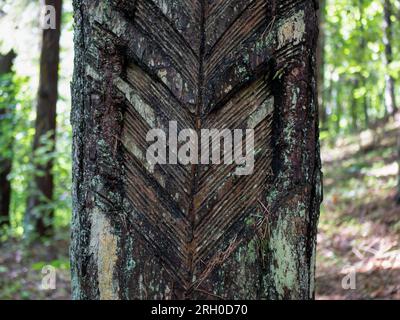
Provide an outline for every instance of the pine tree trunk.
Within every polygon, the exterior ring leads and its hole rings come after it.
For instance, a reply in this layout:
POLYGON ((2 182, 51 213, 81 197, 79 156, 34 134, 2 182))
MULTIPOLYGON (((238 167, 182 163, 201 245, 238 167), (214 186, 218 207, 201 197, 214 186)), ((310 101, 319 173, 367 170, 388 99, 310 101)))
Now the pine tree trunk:
MULTIPOLYGON (((391 18, 392 14, 392 5, 390 0, 384 0, 384 20, 383 24, 384 34, 383 40, 385 48, 384 62, 387 69, 389 69, 390 65, 393 61, 392 38, 393 30, 391 18)), ((388 114, 391 115, 397 111, 397 108, 395 96, 395 80, 389 73, 385 73, 385 84, 386 82, 385 91, 385 107, 388 114)))
MULTIPOLYGON (((11 184, 7 176, 11 173, 12 165, 12 147, 13 141, 11 133, 4 130, 11 130, 12 126, 12 120, 14 116, 14 105, 13 101, 9 101, 11 97, 7 97, 3 96, 0 102, 0 130, 2 130, 0 140, 1 153, 0 156, 0 227, 9 224, 9 217, 11 194, 11 184)), ((10 76, 12 69, 13 61, 15 57, 15 53, 11 50, 8 54, 0 56, 0 77, 1 85, 4 86, 4 90, 10 90, 5 86, 12 86, 12 82, 10 76)))
POLYGON ((55 29, 44 29, 42 35, 42 43, 40 59, 40 76, 35 127, 35 133, 33 147, 33 159, 35 168, 33 182, 30 186, 25 223, 26 234, 29 235, 33 232, 41 236, 51 234, 51 220, 54 213, 50 203, 53 199, 53 192, 54 186, 52 169, 53 163, 50 155, 50 160, 42 162, 37 162, 38 152, 42 147, 50 146, 47 150, 48 155, 54 152, 55 148, 56 114, 56 107, 58 96, 58 76, 60 45, 61 24, 62 12, 62 0, 46 0, 44 4, 54 6, 56 14, 56 20, 55 29))
POLYGON ((282 299, 312 299, 314 295, 314 277, 317 221, 322 194, 318 136, 318 117, 315 54, 318 36, 316 10, 313 1, 228 0, 224 1, 104 0, 75 0, 75 67, 73 83, 73 211, 71 257, 73 297, 77 299, 199 299, 203 298, 282 299), (146 160, 146 135, 151 128, 167 128, 173 119, 180 129, 189 128, 197 132, 204 128, 231 129, 255 128, 255 163, 253 175, 233 176, 235 165, 150 165, 146 160))

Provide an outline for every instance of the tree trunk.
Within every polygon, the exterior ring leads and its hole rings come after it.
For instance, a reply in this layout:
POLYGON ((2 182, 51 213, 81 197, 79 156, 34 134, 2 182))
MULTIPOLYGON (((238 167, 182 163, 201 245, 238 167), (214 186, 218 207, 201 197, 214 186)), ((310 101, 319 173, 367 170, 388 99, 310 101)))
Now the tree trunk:
POLYGON ((73 83, 73 212, 71 258, 73 297, 79 299, 197 299, 205 298, 256 299, 310 299, 314 297, 314 282, 316 231, 321 194, 316 75, 317 16, 313 1, 268 1, 264 0, 184 1, 75 0, 75 67, 73 83), (175 121, 179 130, 187 128, 196 133, 205 128, 230 129, 254 128, 255 165, 252 175, 235 176, 236 165, 175 164, 151 165, 145 158, 150 145, 145 138, 150 129, 161 128, 168 132, 169 163, 174 163, 174 132, 169 121, 175 121))
POLYGON ((350 102, 350 114, 352 122, 352 131, 357 131, 358 129, 358 120, 357 103, 358 101, 355 96, 355 90, 358 88, 359 84, 359 80, 357 79, 353 79, 347 82, 351 85, 352 89, 351 93, 352 97, 349 102, 350 102))
MULTIPOLYGON (((370 126, 369 113, 370 101, 366 94, 365 94, 363 98, 363 108, 364 114, 365 128, 367 128, 367 130, 370 126)), ((364 85, 365 86, 366 86, 365 79, 363 79, 364 85)))
MULTIPOLYGON (((400 204, 400 133, 397 138, 397 142, 398 162, 398 182, 397 188, 396 201, 399 206, 400 204)), ((396 120, 398 121, 400 120, 400 116, 398 115, 396 115, 398 119, 396 120)))
POLYGON ((399 21, 400 21, 400 0, 396 0, 395 4, 396 8, 396 20, 399 21))
POLYGON ((341 131, 341 122, 343 115, 344 112, 343 107, 343 96, 342 88, 341 90, 339 83, 341 85, 342 81, 346 81, 340 76, 339 75, 339 79, 335 85, 335 97, 333 100, 334 103, 336 103, 336 112, 337 116, 336 127, 336 133, 340 133, 341 131))
MULTIPOLYGON (((383 25, 384 33, 383 40, 385 48, 384 62, 387 69, 391 68, 389 65, 393 62, 392 43, 392 34, 393 34, 391 18, 392 12, 392 5, 390 0, 384 0, 384 20, 383 25)), ((386 85, 385 88, 385 104, 386 112, 390 115, 397 111, 397 107, 395 97, 395 81, 393 77, 386 71, 385 77, 385 81, 386 85)))
POLYGON ((2 96, 0 100, 0 128, 2 132, 0 134, 0 146, 1 150, 0 159, 0 227, 9 224, 9 217, 11 194, 11 184, 8 178, 12 168, 12 145, 13 140, 12 135, 9 130, 11 130, 13 125, 14 111, 15 104, 12 89, 9 88, 13 86, 11 76, 13 61, 15 57, 15 53, 12 51, 5 55, 0 55, 0 77, 2 96))
POLYGON ((324 52, 325 48, 325 34, 324 30, 325 16, 325 10, 326 0, 319 0, 318 21, 319 19, 319 35, 317 49, 317 56, 316 54, 317 59, 318 77, 318 99, 319 111, 320 127, 326 128, 327 123, 327 113, 325 104, 324 93, 324 72, 325 56, 324 52))
MULTIPOLYGON (((360 12, 359 27, 361 35, 360 40, 360 49, 358 53, 358 58, 360 62, 365 63, 365 53, 367 46, 367 42, 365 37, 364 16, 364 0, 360 0, 359 3, 360 12)), ((362 102, 361 103, 363 104, 363 108, 365 128, 369 128, 369 113, 367 99, 367 95, 368 94, 364 93, 362 102)), ((361 86, 365 88, 366 86, 366 80, 364 77, 362 73, 361 73, 357 75, 359 78, 358 85, 361 84, 361 86)))
POLYGON ((55 29, 44 29, 42 35, 42 45, 40 59, 40 77, 38 93, 38 97, 33 148, 33 160, 35 168, 33 182, 29 190, 30 194, 28 199, 25 228, 28 235, 34 232, 41 236, 51 234, 51 221, 53 214, 53 210, 51 207, 51 202, 53 198, 53 175, 52 171, 53 163, 51 156, 55 149, 56 111, 56 107, 58 96, 58 76, 61 26, 62 10, 62 0, 46 0, 44 5, 50 5, 55 8, 56 16, 56 20, 55 29), (49 158, 44 161, 38 161, 39 153, 39 149, 45 149, 46 153, 49 158))

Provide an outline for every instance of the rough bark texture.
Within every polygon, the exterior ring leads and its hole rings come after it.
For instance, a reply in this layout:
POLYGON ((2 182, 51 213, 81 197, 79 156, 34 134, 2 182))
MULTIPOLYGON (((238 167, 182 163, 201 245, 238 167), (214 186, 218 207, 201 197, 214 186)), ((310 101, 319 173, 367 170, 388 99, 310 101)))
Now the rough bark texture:
MULTIPOLYGON (((50 5, 54 6, 56 14, 56 28, 43 30, 40 60, 40 75, 36 116, 35 129, 35 133, 33 147, 34 161, 37 150, 43 146, 43 138, 47 136, 47 141, 52 143, 49 153, 54 152, 55 146, 56 116, 56 106, 58 98, 58 76, 61 26, 62 10, 62 0, 46 0, 44 5, 50 5)), ((41 174, 34 174, 33 183, 30 187, 26 215, 26 229, 29 234, 31 229, 39 235, 51 234, 51 228, 49 221, 53 215, 53 210, 47 205, 52 201, 54 185, 52 169, 54 161, 50 160, 45 163, 35 163, 35 173, 40 172, 41 174)))
POLYGON ((315 3, 311 1, 226 0, 222 1, 122 0, 75 0, 74 4, 75 20, 75 69, 73 83, 73 197, 74 201, 71 254, 73 297, 77 299, 198 299, 202 298, 261 299, 313 299, 316 238, 316 228, 322 194, 318 136, 318 118, 315 59, 318 32, 315 3), (193 166, 171 165, 149 167, 146 161, 146 133, 152 128, 168 128, 168 120, 176 120, 179 128, 255 128, 255 171, 251 176, 233 177, 233 166, 193 166))
MULTIPOLYGON (((392 5, 390 0, 384 0, 384 21, 383 25, 384 29, 384 35, 383 40, 385 47, 385 53, 384 58, 385 65, 389 70, 390 65, 393 61, 392 39, 393 31, 391 17, 393 13, 392 5)), ((395 80, 390 74, 386 73, 385 76, 386 87, 385 88, 385 106, 387 113, 391 115, 397 111, 397 108, 395 96, 395 80)))
MULTIPOLYGON (((0 154, 0 226, 9 224, 9 215, 11 195, 11 184, 8 178, 12 168, 12 138, 9 132, 1 132, 0 142, 0 146, 2 149, 2 154, 0 154)), ((15 53, 12 51, 4 56, 0 55, 0 75, 3 86, 12 85, 11 80, 9 76, 12 70, 13 61, 15 57, 15 53)), ((14 110, 15 104, 11 101, 5 101, 5 104, 0 105, 0 130, 10 130, 12 125, 12 120, 14 116, 14 110)), ((5 88, 6 91, 9 88, 5 88)))

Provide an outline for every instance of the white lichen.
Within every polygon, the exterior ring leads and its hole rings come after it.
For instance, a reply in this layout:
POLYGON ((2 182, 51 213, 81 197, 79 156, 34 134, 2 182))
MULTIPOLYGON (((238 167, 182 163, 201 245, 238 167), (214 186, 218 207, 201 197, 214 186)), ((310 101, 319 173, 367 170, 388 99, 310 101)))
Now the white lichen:
POLYGON ((91 219, 92 225, 90 239, 90 251, 92 255, 97 263, 98 275, 98 281, 100 297, 101 300, 118 300, 119 283, 114 278, 114 272, 117 260, 117 237, 112 234, 112 228, 106 217, 97 208, 92 212, 91 219))
POLYGON ((297 259, 296 254, 296 248, 293 244, 288 233, 288 221, 284 219, 280 218, 276 227, 272 233, 269 242, 270 247, 273 252, 274 261, 271 265, 271 271, 277 293, 281 297, 285 297, 285 291, 292 292, 293 297, 298 288, 298 268, 296 263, 297 259))
POLYGON ((278 29, 278 47, 280 48, 284 46, 289 43, 293 45, 297 45, 304 39, 305 31, 304 11, 299 11, 286 20, 278 29))

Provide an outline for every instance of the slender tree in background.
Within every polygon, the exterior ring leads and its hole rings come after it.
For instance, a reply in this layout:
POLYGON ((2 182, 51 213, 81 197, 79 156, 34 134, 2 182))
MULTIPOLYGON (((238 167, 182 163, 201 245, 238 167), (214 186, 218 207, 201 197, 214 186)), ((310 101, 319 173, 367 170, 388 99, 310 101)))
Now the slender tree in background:
MULTIPOLYGON (((400 206, 400 135, 398 135, 397 145, 398 159, 398 166, 399 170, 398 175, 398 181, 397 190, 396 201, 400 206)), ((400 120, 399 118, 398 120, 400 120)))
MULTIPOLYGON (((391 42, 386 39, 390 39, 391 33, 390 34, 390 28, 388 29, 391 25, 390 17, 392 13, 393 8, 390 1, 385 0, 385 33, 389 32, 386 36, 385 42, 385 49, 386 57, 389 53, 389 58, 392 54, 392 49, 390 43, 391 42), (388 42, 389 48, 386 44, 388 42)), ((396 201, 400 206, 400 134, 397 139, 398 164, 399 168, 397 190, 396 201)), ((389 100, 393 101, 393 105, 397 107, 395 100, 394 79, 386 75, 386 83, 391 80, 392 87, 388 86, 394 91, 390 92, 386 87, 387 92, 384 94, 389 96, 389 100)), ((396 1, 396 17, 397 21, 400 21, 400 1, 396 1)), ((400 117, 398 114, 396 121, 400 121, 400 117)))
POLYGON ((397 0, 396 3, 397 10, 396 11, 396 17, 397 21, 400 21, 400 0, 397 0))
MULTIPOLYGON (((366 59, 365 54, 367 48, 367 44, 365 28, 364 23, 364 6, 365 8, 364 0, 359 0, 359 7, 360 13, 359 26, 361 35, 359 40, 360 44, 360 50, 355 54, 359 57, 359 61, 365 63, 366 59)), ((367 94, 366 91, 363 95, 361 102, 364 115, 365 128, 369 128, 369 115, 367 99, 367 94)), ((356 82, 357 84, 356 88, 360 89, 366 87, 366 80, 362 72, 357 74, 357 78, 356 82)))
POLYGON ((75 69, 73 83, 73 212, 71 258, 73 297, 77 299, 163 299, 176 298, 309 299, 314 297, 314 282, 316 231, 321 195, 320 163, 318 143, 318 107, 315 51, 318 37, 315 1, 254 0, 198 1, 167 1, 75 0, 75 69), (146 160, 146 135, 151 128, 169 128, 169 121, 176 121, 178 130, 187 128, 196 131, 206 128, 255 128, 255 165, 253 175, 235 177, 233 165, 150 165, 146 160))
MULTIPOLYGON (((391 0, 384 0, 384 19, 383 23, 384 33, 383 40, 385 48, 384 60, 386 68, 389 69, 390 65, 393 61, 392 39, 393 31, 391 18, 393 11, 391 0)), ((386 70, 385 79, 385 85, 386 83, 385 92, 385 105, 387 113, 391 115, 396 112, 397 108, 395 97, 395 81, 393 77, 386 70)))
POLYGON ((13 123, 15 103, 13 90, 12 77, 12 71, 13 61, 15 57, 15 53, 12 51, 5 55, 0 55, 0 90, 1 94, 0 101, 0 179, 0 226, 9 224, 9 217, 11 193, 11 184, 8 178, 12 167, 12 144, 13 138, 11 134, 13 123))
POLYGON ((357 100, 354 91, 359 85, 359 79, 355 78, 348 81, 349 86, 352 90, 352 94, 350 99, 350 113, 352 125, 351 129, 355 132, 358 128, 358 119, 357 100))
POLYGON ((35 127, 35 134, 33 146, 34 162, 35 170, 28 200, 25 226, 28 234, 31 229, 39 235, 45 235, 50 233, 51 227, 48 223, 54 213, 50 203, 53 198, 53 178, 52 169, 53 163, 51 156, 55 148, 56 112, 56 107, 58 96, 58 76, 61 26, 62 4, 62 0, 46 0, 45 5, 54 6, 56 15, 55 24, 55 28, 44 29, 42 36, 42 43, 40 59, 40 76, 35 127), (37 161, 38 156, 45 149, 45 155, 41 154, 42 159, 37 161))
POLYGON ((325 47, 325 33, 324 29, 325 17, 325 12, 326 0, 319 0, 318 20, 319 22, 319 34, 316 58, 317 56, 318 80, 318 97, 319 111, 320 127, 325 127, 327 123, 327 112, 325 104, 324 93, 324 74, 325 70, 324 66, 325 64, 324 59, 325 53, 324 55, 325 47))

